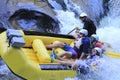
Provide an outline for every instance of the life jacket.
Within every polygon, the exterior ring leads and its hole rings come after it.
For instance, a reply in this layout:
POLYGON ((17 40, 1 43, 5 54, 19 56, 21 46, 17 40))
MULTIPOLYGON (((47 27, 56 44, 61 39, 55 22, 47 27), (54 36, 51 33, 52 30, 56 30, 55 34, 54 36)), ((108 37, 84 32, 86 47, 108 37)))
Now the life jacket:
POLYGON ((93 43, 91 39, 89 51, 90 55, 92 54, 92 49, 94 49, 96 47, 102 48, 103 46, 103 44, 99 41, 93 41, 93 43))
POLYGON ((95 47, 103 48, 102 47, 103 44, 102 43, 98 41, 97 43, 96 41, 95 47))
POLYGON ((82 38, 77 38, 79 39, 75 40, 74 45, 79 49, 82 44, 82 38))
POLYGON ((81 41, 77 43, 76 41, 74 49, 78 54, 78 58, 79 58, 82 52, 89 53, 90 40, 87 36, 86 38, 82 38, 77 41, 81 41), (76 46, 77 45, 79 46, 76 46))

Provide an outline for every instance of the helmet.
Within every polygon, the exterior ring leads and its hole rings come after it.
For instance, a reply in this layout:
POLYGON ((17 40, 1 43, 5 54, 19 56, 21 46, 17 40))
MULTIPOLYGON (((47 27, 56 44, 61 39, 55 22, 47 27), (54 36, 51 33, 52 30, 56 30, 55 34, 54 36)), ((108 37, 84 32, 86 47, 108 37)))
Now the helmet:
POLYGON ((82 13, 81 12, 80 17, 84 17, 88 15, 86 13, 82 13))
POLYGON ((102 49, 98 47, 93 48, 96 50, 97 50, 97 51, 100 55, 102 53, 102 49))
POLYGON ((97 42, 99 39, 99 37, 95 34, 93 34, 90 36, 94 37, 97 42))
POLYGON ((86 37, 88 35, 88 31, 85 29, 81 29, 80 32, 81 33, 85 35, 86 37))

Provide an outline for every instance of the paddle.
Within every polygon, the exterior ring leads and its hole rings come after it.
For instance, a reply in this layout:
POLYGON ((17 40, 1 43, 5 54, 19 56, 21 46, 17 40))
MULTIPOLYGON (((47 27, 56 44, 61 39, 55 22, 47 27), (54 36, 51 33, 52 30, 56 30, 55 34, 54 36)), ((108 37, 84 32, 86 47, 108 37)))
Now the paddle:
POLYGON ((77 33, 81 30, 80 29, 79 27, 76 27, 72 29, 68 34, 68 35, 75 30, 76 30, 75 33, 77 33))
POLYGON ((91 65, 91 67, 94 71, 99 72, 99 70, 93 65, 91 65))
POLYGON ((72 29, 68 34, 68 35, 75 30, 76 30, 76 27, 72 29))

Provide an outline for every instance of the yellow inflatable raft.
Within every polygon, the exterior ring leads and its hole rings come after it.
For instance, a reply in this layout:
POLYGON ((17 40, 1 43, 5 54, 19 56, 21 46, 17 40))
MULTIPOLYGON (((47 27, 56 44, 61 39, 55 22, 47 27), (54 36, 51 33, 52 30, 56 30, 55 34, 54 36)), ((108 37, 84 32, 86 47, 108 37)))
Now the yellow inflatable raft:
POLYGON ((120 58, 120 53, 119 53, 112 51, 110 52, 106 52, 106 55, 113 58, 120 58))
MULTIPOLYGON (((27 31, 13 30, 10 29, 0 34, 0 55, 12 72, 21 77, 28 80, 64 80, 64 78, 72 78, 76 75, 76 71, 72 70, 71 69, 69 66, 62 65, 57 63, 51 63, 50 55, 51 53, 51 49, 46 49, 45 45, 50 44, 56 41, 61 41, 70 44, 72 43, 74 39, 70 36, 63 35, 59 34, 48 34, 31 31, 27 31)), ((61 53, 62 50, 61 49, 57 49, 55 50, 59 53, 61 53)))
POLYGON ((106 50, 105 53, 107 56, 114 58, 120 58, 120 53, 114 51, 110 44, 105 42, 104 44, 106 45, 104 45, 106 50))

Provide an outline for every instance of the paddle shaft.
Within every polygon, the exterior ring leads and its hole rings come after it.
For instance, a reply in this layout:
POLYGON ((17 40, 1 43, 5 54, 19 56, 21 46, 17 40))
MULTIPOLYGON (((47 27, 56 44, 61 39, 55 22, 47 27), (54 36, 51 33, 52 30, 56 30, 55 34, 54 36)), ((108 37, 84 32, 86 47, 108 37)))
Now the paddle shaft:
POLYGON ((68 34, 69 34, 75 30, 77 28, 75 28, 71 30, 68 34))

